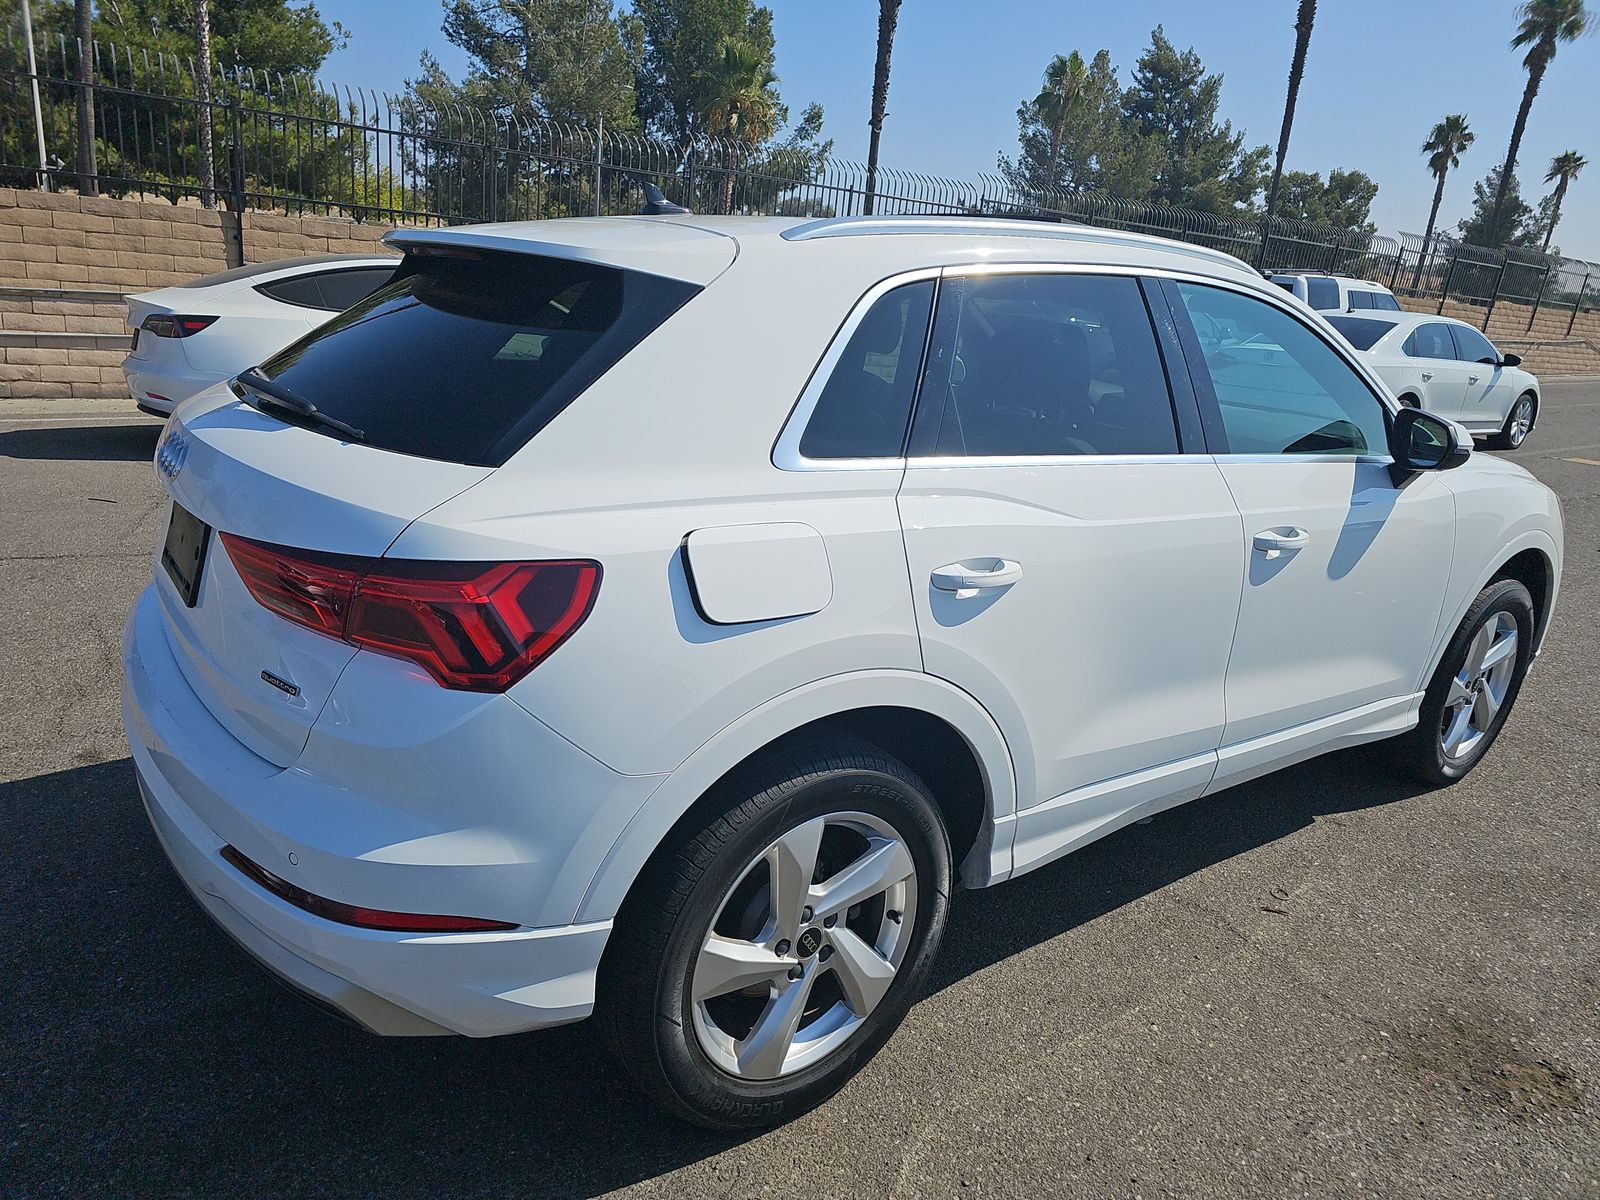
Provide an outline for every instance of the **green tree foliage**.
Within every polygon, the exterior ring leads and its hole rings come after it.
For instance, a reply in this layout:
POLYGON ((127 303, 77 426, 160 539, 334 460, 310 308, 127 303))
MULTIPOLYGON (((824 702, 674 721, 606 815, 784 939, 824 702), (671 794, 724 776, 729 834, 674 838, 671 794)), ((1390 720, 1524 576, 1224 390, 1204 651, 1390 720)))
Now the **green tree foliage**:
POLYGON ((1018 107, 1019 153, 1015 159, 1000 155, 999 169, 1013 187, 1024 194, 1042 196, 1051 189, 1094 189, 1122 198, 1138 200, 1149 197, 1160 148, 1158 140, 1140 136, 1125 118, 1117 69, 1106 49, 1093 56, 1074 100, 1060 115, 1038 97, 1018 107), (1052 142, 1057 147, 1052 171, 1052 142), (1061 118, 1057 136, 1057 115, 1061 118))
MULTIPOLYGON (((224 120, 226 104, 237 105, 247 191, 296 194, 321 205, 345 203, 355 182, 371 172, 359 136, 337 123, 344 114, 337 99, 294 80, 313 74, 348 35, 338 23, 325 21, 313 3, 292 4, 287 0, 232 0, 211 5, 213 96, 216 132, 211 159, 216 180, 228 180, 227 152, 234 133, 224 120), (257 79, 272 88, 270 101, 230 76, 236 65, 255 69, 257 79)), ((95 5, 91 31, 100 48, 96 85, 96 165, 110 195, 152 190, 173 199, 202 190, 197 109, 197 32, 194 0, 103 0, 95 5)), ((74 79, 78 63, 72 0, 43 0, 33 6, 46 75, 74 79)), ((47 145, 53 158, 73 159, 75 89, 64 82, 43 85, 47 145)), ((4 126, 11 128, 10 109, 25 99, 0 95, 4 126)))
POLYGON ((1199 57, 1192 47, 1180 53, 1166 36, 1160 25, 1153 32, 1151 44, 1135 63, 1132 83, 1123 96, 1123 110, 1140 135, 1159 139, 1162 151, 1150 199, 1221 214, 1248 208, 1262 188, 1271 150, 1265 145, 1246 151, 1242 132, 1236 133, 1229 121, 1217 122, 1223 76, 1206 73, 1199 57))
POLYGON ((1133 69, 1131 85, 1123 88, 1107 50, 1096 53, 1063 113, 1048 70, 1043 93, 1018 107, 1019 153, 1015 159, 1002 156, 999 165, 1008 182, 1024 193, 1042 196, 1051 188, 1094 188, 1126 200, 1154 200, 1215 213, 1248 213, 1262 189, 1271 154, 1267 146, 1245 149, 1243 136, 1226 121, 1217 122, 1223 76, 1207 73, 1193 48, 1179 52, 1159 26, 1133 69))
POLYGON ((1560 218, 1561 208, 1571 181, 1588 165, 1585 157, 1577 151, 1569 150, 1554 157, 1544 178, 1546 183, 1555 183, 1554 191, 1540 204, 1540 223, 1545 230, 1543 249, 1548 253, 1556 224, 1560 218), (1544 210, 1548 203, 1548 213, 1544 210))
POLYGON ((1288 171, 1281 177, 1276 216, 1303 220, 1371 233, 1376 233, 1376 225, 1370 221, 1370 209, 1378 191, 1377 183, 1360 170, 1329 170, 1326 180, 1317 172, 1288 171))
POLYGON ((707 132, 707 80, 714 77, 723 55, 723 45, 731 39, 746 46, 771 69, 775 57, 771 11, 748 0, 635 0, 633 12, 644 51, 636 79, 638 113, 651 132, 683 142, 695 134, 707 132))
POLYGON ((445 36, 473 60, 461 93, 503 115, 512 111, 559 120, 591 122, 602 120, 614 130, 636 127, 633 87, 640 54, 636 23, 618 18, 609 0, 521 0, 513 5, 500 0, 447 0, 443 25, 445 36))
MULTIPOLYGON (((349 34, 337 21, 325 22, 314 3, 293 4, 286 0, 229 0, 211 5, 212 48, 216 65, 225 68, 240 64, 260 70, 288 75, 316 72, 332 50, 345 46, 349 34)), ((194 0, 101 0, 95 6, 93 29, 95 39, 114 42, 123 49, 155 57, 159 52, 185 62, 193 59, 197 50, 194 0)), ((34 5, 37 21, 52 34, 73 37, 73 6, 70 0, 48 0, 34 5)))
POLYGON ((1514 173, 1502 184, 1502 167, 1496 166, 1472 186, 1474 196, 1472 213, 1458 223, 1458 237, 1466 243, 1495 248, 1510 246, 1524 247, 1536 245, 1543 231, 1535 212, 1522 197, 1519 183, 1514 173))

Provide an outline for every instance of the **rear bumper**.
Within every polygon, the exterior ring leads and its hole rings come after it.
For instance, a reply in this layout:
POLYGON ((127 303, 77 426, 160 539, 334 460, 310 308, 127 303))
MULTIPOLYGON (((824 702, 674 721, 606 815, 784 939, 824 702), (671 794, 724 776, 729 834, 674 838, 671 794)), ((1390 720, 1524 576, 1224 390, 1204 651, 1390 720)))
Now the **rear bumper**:
MULTIPOLYGON (((450 861, 395 862, 404 846, 383 823, 381 797, 355 797, 366 823, 329 830, 351 798, 303 769, 278 767, 253 754, 215 721, 189 687, 167 644, 158 603, 148 590, 131 612, 124 634, 123 715, 143 801, 158 839, 181 879, 217 924, 280 978, 378 1034, 495 1036, 569 1022, 586 1017, 594 1007, 595 975, 611 926, 610 921, 535 927, 532 922, 506 932, 419 935, 362 929, 315 917, 259 887, 219 856, 226 843, 319 895, 372 907, 518 919, 512 892, 538 891, 538 875, 561 850, 548 846, 508 872, 506 838, 491 830, 474 830, 484 858, 474 862, 457 848, 450 861), (322 821, 293 829, 267 826, 263 813, 303 822, 319 813, 322 821), (504 888, 505 900, 487 898, 504 888)), ((564 783, 574 779, 556 764, 547 768, 564 783)), ((566 805, 582 805, 584 797, 561 796, 566 805)), ((405 823, 416 835, 415 813, 405 823)))
POLYGON ((225 374, 197 372, 178 364, 164 364, 128 357, 121 364, 130 395, 141 409, 159 415, 169 415, 177 405, 232 376, 225 374))

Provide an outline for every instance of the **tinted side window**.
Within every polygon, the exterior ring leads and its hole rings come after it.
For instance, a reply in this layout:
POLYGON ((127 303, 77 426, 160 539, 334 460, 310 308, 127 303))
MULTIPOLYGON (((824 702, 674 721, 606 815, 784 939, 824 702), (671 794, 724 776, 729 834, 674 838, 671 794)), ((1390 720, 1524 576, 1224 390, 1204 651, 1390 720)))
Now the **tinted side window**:
POLYGON ((391 279, 394 273, 394 267, 367 267, 321 273, 316 277, 322 296, 322 306, 335 311, 343 311, 369 295, 391 279))
POLYGON ((1379 292, 1371 293, 1372 305, 1375 309, 1387 311, 1401 311, 1401 307, 1396 297, 1391 294, 1379 292))
POLYGON ((951 281, 940 294, 940 345, 954 347, 934 379, 933 367, 923 392, 934 432, 929 449, 937 456, 1168 454, 1179 451, 1172 405, 1153 328, 1138 284, 1133 278, 1071 274, 1006 274, 951 281))
POLYGON ((1252 297, 1213 287, 1181 283, 1176 285, 1195 328, 1216 398, 1231 454, 1319 454, 1386 453, 1387 428, 1383 406, 1350 365, 1308 327, 1280 309, 1252 297))
POLYGON ((1448 326, 1442 323, 1427 323, 1417 327, 1407 341, 1404 348, 1406 354, 1413 357, 1443 359, 1455 359, 1455 350, 1448 326))
POLYGON ((1465 362, 1498 362, 1499 355, 1489 340, 1476 330, 1463 325, 1450 325, 1445 327, 1454 339, 1455 357, 1465 362))
POLYGON ((1349 294, 1349 308, 1353 310, 1372 309, 1374 293, 1353 289, 1349 294))
POLYGON ((305 274, 269 282, 258 286, 259 291, 274 299, 297 306, 323 308, 322 295, 315 275, 305 274))
POLYGON ((835 459, 897 457, 901 454, 927 333, 934 285, 931 280, 901 286, 880 297, 856 327, 830 374, 800 442, 801 455, 815 459, 835 459))
POLYGON ((1330 278, 1307 277, 1307 303, 1314 309, 1321 311, 1334 311, 1340 309, 1338 284, 1330 278))

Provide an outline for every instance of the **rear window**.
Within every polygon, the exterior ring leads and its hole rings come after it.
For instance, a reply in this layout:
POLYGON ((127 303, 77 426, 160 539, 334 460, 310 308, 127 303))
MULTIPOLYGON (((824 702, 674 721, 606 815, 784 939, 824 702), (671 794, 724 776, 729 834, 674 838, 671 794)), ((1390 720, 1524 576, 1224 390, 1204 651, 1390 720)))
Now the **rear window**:
POLYGON ((1332 279, 1328 278, 1307 277, 1307 303, 1314 309, 1321 311, 1334 311, 1340 308, 1338 283, 1332 279))
POLYGON ((452 250, 451 254, 408 253, 392 281, 265 362, 257 370, 330 415, 363 431, 365 444, 415 456, 479 466, 499 466, 700 289, 694 285, 630 271, 544 256, 452 250))
POLYGON ((1394 328, 1393 323, 1362 317, 1336 316, 1328 318, 1329 323, 1357 350, 1367 350, 1386 334, 1394 328))

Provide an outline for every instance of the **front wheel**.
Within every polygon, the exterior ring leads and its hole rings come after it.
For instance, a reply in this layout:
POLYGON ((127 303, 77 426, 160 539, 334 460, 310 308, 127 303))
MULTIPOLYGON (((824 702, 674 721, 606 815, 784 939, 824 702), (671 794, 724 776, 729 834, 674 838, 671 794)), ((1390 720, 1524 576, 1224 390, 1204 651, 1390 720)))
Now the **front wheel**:
POLYGON ((948 839, 936 805, 912 771, 866 744, 852 740, 759 762, 722 785, 702 824, 652 860, 618 917, 599 980, 602 1028, 613 1049, 641 1087, 664 1107, 697 1124, 719 1129, 753 1128, 787 1120, 826 1100, 864 1065, 897 1027, 929 975, 944 929, 952 872, 948 839))
POLYGON ((1531 596, 1522 582, 1502 580, 1491 584, 1478 595, 1452 639, 1423 697, 1418 726, 1403 738, 1404 758, 1412 773, 1434 785, 1450 784, 1464 777, 1480 761, 1499 734, 1515 702, 1531 658, 1536 619, 1531 596))
POLYGON ((1487 440, 1488 448, 1496 450, 1516 450, 1521 446, 1533 427, 1536 410, 1535 402, 1531 393, 1524 393, 1514 404, 1501 431, 1487 440))

